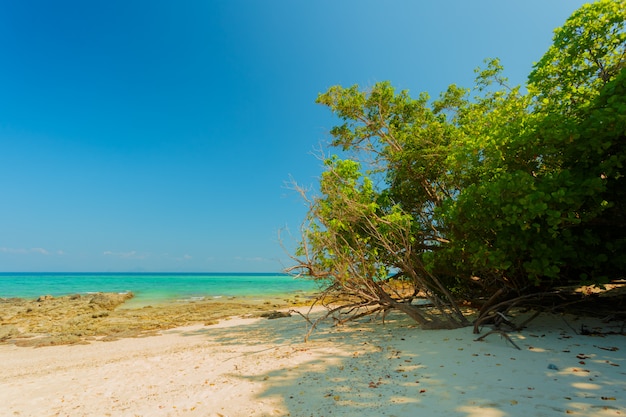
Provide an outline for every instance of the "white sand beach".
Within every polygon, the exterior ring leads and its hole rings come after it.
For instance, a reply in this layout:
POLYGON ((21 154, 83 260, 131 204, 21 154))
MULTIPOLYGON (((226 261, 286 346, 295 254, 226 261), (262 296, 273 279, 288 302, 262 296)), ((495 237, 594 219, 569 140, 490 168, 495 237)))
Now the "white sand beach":
POLYGON ((298 315, 280 319, 231 319, 212 326, 192 326, 165 331, 157 336, 78 345, 35 348, 0 345, 0 416, 294 416, 298 417, 363 416, 446 416, 483 417, 576 415, 601 417, 626 415, 626 337, 618 334, 599 336, 579 335, 581 326, 603 332, 620 332, 621 323, 602 323, 594 319, 545 314, 534 320, 524 332, 510 334, 520 351, 496 333, 477 343, 471 328, 451 330, 421 330, 400 315, 392 315, 387 323, 365 321, 335 328, 323 323, 307 343, 302 342, 307 323, 298 315))

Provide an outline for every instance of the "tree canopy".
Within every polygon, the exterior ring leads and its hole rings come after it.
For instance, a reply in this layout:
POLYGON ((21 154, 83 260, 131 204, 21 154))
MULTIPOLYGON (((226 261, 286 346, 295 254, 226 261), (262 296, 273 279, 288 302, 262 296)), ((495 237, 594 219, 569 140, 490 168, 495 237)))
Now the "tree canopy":
POLYGON ((329 147, 340 149, 346 157, 332 156, 326 160, 318 197, 307 197, 310 207, 304 226, 301 246, 292 258, 297 262, 291 269, 328 282, 325 296, 344 301, 340 306, 353 311, 363 306, 368 312, 400 308, 423 325, 452 326, 468 324, 456 306, 461 299, 518 297, 571 284, 602 284, 624 275, 626 263, 626 185, 624 181, 626 154, 626 0, 603 0, 582 6, 554 33, 553 44, 530 73, 526 87, 509 85, 498 59, 486 59, 471 90, 452 85, 434 101, 424 92, 415 99, 406 91, 396 91, 388 81, 369 88, 334 86, 316 100, 330 109, 341 122, 330 131, 334 139, 329 147), (431 317, 413 303, 417 296, 428 298, 439 311, 431 317))

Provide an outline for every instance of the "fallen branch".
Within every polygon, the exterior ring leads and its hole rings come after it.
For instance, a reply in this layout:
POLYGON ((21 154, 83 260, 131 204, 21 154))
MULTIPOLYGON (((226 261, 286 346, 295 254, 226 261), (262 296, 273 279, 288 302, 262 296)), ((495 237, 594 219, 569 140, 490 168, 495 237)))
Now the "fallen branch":
POLYGON ((516 349, 521 350, 521 348, 511 339, 507 333, 500 329, 494 329, 484 335, 483 335, 478 338, 474 340, 477 341, 482 341, 488 336, 495 333, 498 333, 514 346, 516 349))

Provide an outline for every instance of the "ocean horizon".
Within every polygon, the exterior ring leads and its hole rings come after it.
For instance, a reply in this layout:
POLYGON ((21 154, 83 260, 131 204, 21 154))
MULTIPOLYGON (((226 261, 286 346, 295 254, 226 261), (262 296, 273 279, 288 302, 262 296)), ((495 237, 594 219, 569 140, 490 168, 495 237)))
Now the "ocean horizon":
POLYGON ((135 295, 132 302, 142 304, 209 299, 218 299, 224 297, 249 297, 262 299, 313 293, 318 289, 318 284, 304 278, 295 278, 289 274, 277 273, 180 273, 164 272, 160 273, 128 272, 0 272, 0 299, 17 298, 31 299, 46 295, 57 297, 77 294, 81 295, 100 292, 126 293, 131 292, 135 295))

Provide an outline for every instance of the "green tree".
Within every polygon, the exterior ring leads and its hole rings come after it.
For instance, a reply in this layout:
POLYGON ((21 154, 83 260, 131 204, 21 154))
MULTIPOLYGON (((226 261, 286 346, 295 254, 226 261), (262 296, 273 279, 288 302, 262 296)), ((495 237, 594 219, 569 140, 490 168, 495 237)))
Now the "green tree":
MULTIPOLYGON (((623 181, 625 116, 624 71, 626 52, 626 1, 601 1, 583 6, 570 17, 562 28, 555 31, 554 43, 530 74, 527 95, 514 97, 502 91, 488 94, 486 99, 495 104, 490 112, 482 110, 483 99, 466 105, 457 112, 465 115, 470 107, 487 117, 455 156, 464 165, 475 154, 482 165, 442 214, 451 225, 450 239, 456 243, 448 246, 437 261, 457 263, 457 273, 474 274, 492 289, 505 288, 518 294, 580 282, 600 284, 623 274, 625 237, 623 181)), ((498 68, 493 67, 482 74, 499 80, 498 68)), ((457 124, 467 126, 466 120, 460 119, 457 124)))
POLYGON ((404 312, 425 328, 452 328, 470 324, 455 304, 452 296, 444 285, 420 263, 421 245, 415 238, 412 217, 398 206, 389 204, 389 199, 375 189, 371 180, 360 171, 362 165, 352 160, 342 160, 334 156, 326 161, 327 170, 323 174, 319 185, 322 196, 310 201, 309 215, 303 233, 303 242, 294 259, 298 262, 290 270, 305 270, 308 276, 327 281, 328 285, 320 298, 322 302, 329 302, 336 307, 330 309, 329 314, 339 311, 346 313, 343 321, 369 314, 396 309, 404 312), (412 303, 418 296, 428 298, 432 304, 432 309, 425 309, 412 303))
POLYGON ((467 297, 515 297, 576 282, 601 283, 624 272, 626 264, 626 195, 624 179, 626 116, 626 1, 602 0, 579 8, 555 34, 554 43, 528 77, 527 93, 508 85, 498 60, 488 60, 485 68, 479 70, 474 92, 452 85, 433 102, 425 92, 413 100, 405 90, 397 93, 389 83, 378 83, 367 91, 336 86, 318 97, 318 103, 328 106, 342 122, 332 130, 333 146, 348 154, 347 159, 329 158, 320 183, 321 196, 309 200, 310 208, 294 270, 306 270, 310 276, 328 281, 328 294, 349 310, 362 306, 367 313, 394 308, 402 310, 424 326, 466 325, 455 301, 467 297), (439 310, 436 317, 411 304, 418 294, 428 297, 439 310))
POLYGON ((563 254, 561 272, 568 278, 600 283, 624 273, 626 262, 624 249, 626 244, 626 208, 624 175, 626 118, 625 72, 626 64, 626 0, 606 0, 585 5, 575 12, 555 34, 553 45, 535 67, 529 78, 529 90, 533 98, 534 112, 542 116, 536 128, 535 140, 541 148, 543 157, 548 168, 560 174, 562 179, 555 186, 560 192, 559 198, 567 204, 561 211, 562 215, 577 219, 577 223, 563 229, 559 236, 568 250, 563 254))
MULTIPOLYGON (((601 284, 610 278, 622 275, 624 270, 625 212, 623 169, 624 161, 625 104, 624 86, 626 1, 602 1, 584 6, 570 17, 562 28, 555 30, 554 43, 529 76, 528 93, 522 97, 517 89, 500 88, 455 107, 453 122, 468 134, 451 154, 451 170, 464 177, 460 193, 444 205, 441 215, 449 226, 448 238, 453 243, 431 257, 436 265, 455 264, 453 272, 461 276, 474 275, 488 294, 502 289, 519 294, 580 282, 601 284)), ((483 90, 494 82, 504 85, 498 62, 492 62, 480 75, 477 86, 483 90)))

